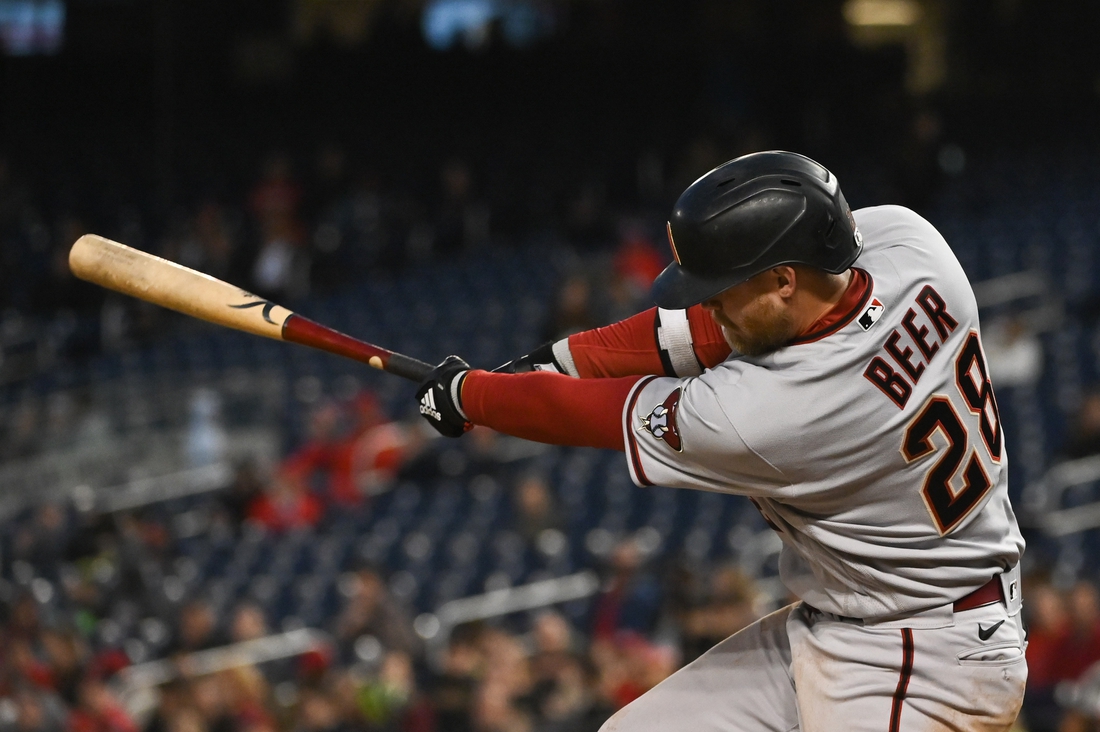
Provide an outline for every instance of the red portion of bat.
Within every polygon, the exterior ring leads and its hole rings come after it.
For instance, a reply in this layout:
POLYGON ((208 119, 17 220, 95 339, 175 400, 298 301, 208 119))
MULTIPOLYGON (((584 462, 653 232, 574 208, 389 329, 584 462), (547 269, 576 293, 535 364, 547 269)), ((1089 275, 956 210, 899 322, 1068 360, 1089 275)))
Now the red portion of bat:
POLYGON ((282 336, 283 340, 323 350, 362 362, 385 371, 419 383, 425 380, 434 367, 429 364, 359 340, 293 313, 282 325, 282 336))

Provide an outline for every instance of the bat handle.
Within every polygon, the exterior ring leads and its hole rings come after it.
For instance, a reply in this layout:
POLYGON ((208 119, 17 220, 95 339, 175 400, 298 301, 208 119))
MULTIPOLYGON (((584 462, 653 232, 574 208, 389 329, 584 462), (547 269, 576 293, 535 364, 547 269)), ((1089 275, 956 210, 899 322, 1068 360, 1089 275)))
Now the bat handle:
POLYGON ((366 363, 373 367, 419 383, 425 380, 433 369, 433 365, 415 359, 354 338, 296 314, 291 314, 283 324, 281 332, 283 340, 320 349, 366 363))
POLYGON ((423 382, 435 367, 432 365, 414 358, 398 353, 392 353, 385 362, 384 371, 418 383, 423 382))

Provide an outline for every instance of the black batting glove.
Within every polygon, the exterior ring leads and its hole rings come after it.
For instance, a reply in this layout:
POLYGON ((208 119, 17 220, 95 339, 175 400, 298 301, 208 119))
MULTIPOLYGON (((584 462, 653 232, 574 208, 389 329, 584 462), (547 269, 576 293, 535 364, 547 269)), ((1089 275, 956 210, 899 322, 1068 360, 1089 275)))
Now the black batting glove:
POLYGON ((557 373, 566 373, 553 354, 553 342, 547 342, 526 355, 503 364, 492 371, 499 373, 525 373, 533 371, 549 371, 557 373))
POLYGON ((451 355, 438 365, 421 385, 416 394, 421 416, 445 437, 458 437, 473 427, 462 410, 460 400, 461 385, 469 370, 469 364, 457 356, 451 355))

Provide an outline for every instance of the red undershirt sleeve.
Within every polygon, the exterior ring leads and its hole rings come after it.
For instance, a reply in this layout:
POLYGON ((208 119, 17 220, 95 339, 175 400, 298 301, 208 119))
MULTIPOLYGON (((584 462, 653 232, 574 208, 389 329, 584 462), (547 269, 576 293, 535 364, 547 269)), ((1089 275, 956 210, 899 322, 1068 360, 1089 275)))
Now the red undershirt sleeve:
POLYGON ((655 338, 655 320, 658 308, 652 308, 613 324, 569 336, 569 349, 580 378, 612 378, 631 375, 665 374, 655 338))
POLYGON ((712 368, 723 362, 730 356, 732 349, 726 341, 720 328, 707 311, 703 309, 700 304, 687 309, 687 315, 693 339, 693 349, 697 358, 704 369, 712 368))
MULTIPOLYGON (((631 375, 677 375, 668 371, 657 340, 656 323, 658 308, 652 308, 613 324, 573 335, 568 338, 569 350, 578 374, 581 378, 613 378, 631 375)), ((727 358, 732 351, 722 335, 721 330, 700 304, 687 309, 693 352, 704 369, 716 366, 727 358)))
POLYGON ((630 389, 640 380, 640 376, 580 380, 561 374, 537 371, 523 374, 492 373, 478 370, 469 372, 462 385, 461 394, 462 407, 470 421, 512 436, 549 444, 623 450, 622 414, 630 389))

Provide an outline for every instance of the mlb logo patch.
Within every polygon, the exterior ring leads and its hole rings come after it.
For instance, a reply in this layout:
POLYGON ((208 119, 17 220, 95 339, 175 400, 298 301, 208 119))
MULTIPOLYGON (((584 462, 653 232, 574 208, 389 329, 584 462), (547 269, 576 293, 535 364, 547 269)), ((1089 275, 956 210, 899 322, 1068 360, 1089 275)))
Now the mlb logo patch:
POLYGON ((885 309, 883 303, 875 297, 858 319, 858 323, 864 331, 868 331, 881 317, 885 309))

